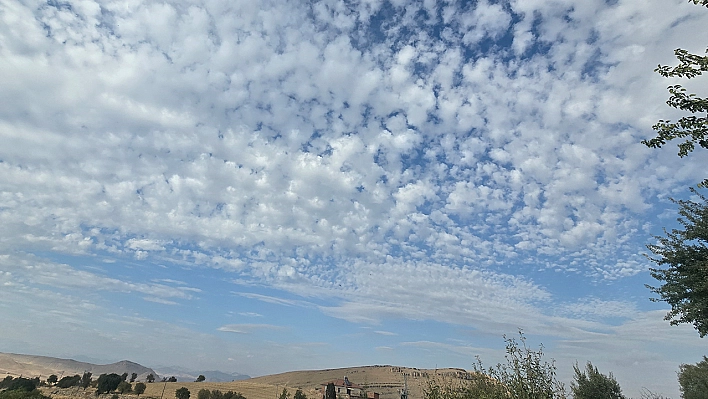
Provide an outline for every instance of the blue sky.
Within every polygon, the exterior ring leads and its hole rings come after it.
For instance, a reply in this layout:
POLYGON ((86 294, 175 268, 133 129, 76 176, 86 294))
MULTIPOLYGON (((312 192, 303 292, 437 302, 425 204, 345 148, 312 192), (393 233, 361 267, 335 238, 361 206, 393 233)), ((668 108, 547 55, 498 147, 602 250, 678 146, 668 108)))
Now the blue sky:
MULTIPOLYGON (((128 359, 150 366, 169 365, 261 375, 291 370, 382 364, 422 367, 470 367, 476 354, 489 366, 503 359, 503 335, 514 336, 519 328, 557 362, 561 379, 569 383, 573 364, 591 361, 604 373, 613 372, 628 394, 637 397, 641 388, 678 397, 678 364, 699 362, 707 346, 690 326, 671 327, 662 319, 667 306, 650 302, 645 244, 677 219, 669 197, 688 198, 688 187, 705 177, 706 153, 679 159, 673 146, 651 151, 640 144, 656 121, 678 116, 664 104, 669 81, 652 72, 657 64, 674 64, 673 48, 704 51, 708 11, 683 1, 447 1, 270 1, 198 0, 53 1, 11 0, 0 4, 0 316, 0 351, 112 361, 128 359)), ((688 89, 706 93, 706 80, 687 82, 688 89)))

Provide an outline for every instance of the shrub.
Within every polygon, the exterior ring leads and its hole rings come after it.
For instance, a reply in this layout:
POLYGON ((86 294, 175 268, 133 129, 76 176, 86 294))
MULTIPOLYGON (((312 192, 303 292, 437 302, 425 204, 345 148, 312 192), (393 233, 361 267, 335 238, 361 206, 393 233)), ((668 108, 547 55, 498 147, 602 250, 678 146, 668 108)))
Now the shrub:
POLYGON ((197 395, 197 399, 211 399, 211 393, 209 390, 205 389, 200 389, 202 390, 199 390, 197 395))
POLYGON ((79 385, 81 378, 78 374, 73 376, 67 376, 62 378, 57 382, 56 386, 60 388, 68 388, 79 385))
POLYGON ((506 364, 498 364, 485 370, 480 359, 473 366, 473 373, 469 380, 461 381, 457 383, 429 380, 428 387, 424 389, 425 399, 541 399, 566 399, 565 387, 556 378, 556 368, 553 360, 549 363, 543 360, 543 345, 536 351, 528 348, 523 333, 519 331, 520 338, 518 343, 515 339, 503 337, 506 343, 506 364))
POLYGON ((177 389, 175 393, 175 395, 176 399, 189 399, 190 395, 190 391, 185 387, 180 387, 182 388, 177 389))
POLYGON ((121 381, 116 389, 120 394, 128 393, 132 392, 132 385, 128 382, 124 380, 122 381, 121 381))

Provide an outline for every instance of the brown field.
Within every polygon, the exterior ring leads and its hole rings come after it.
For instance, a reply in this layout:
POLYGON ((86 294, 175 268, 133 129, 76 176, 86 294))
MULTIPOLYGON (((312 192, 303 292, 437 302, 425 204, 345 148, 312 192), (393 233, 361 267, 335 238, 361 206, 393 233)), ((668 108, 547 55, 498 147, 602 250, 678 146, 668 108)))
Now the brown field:
MULTIPOLYGON (((324 383, 347 376, 351 382, 360 386, 366 391, 380 393, 380 399, 399 399, 401 390, 406 380, 410 399, 423 399, 423 390, 430 378, 462 379, 469 374, 463 369, 448 369, 428 370, 391 366, 363 366, 357 367, 321 370, 296 371, 231 382, 185 382, 165 383, 161 382, 149 383, 145 392, 140 398, 169 399, 175 398, 175 391, 181 387, 186 387, 191 392, 191 399, 196 399, 198 391, 202 389, 239 392, 249 399, 276 399, 285 387, 292 396, 297 388, 302 389, 309 399, 321 399, 321 390, 324 383)), ((8 375, 45 378, 50 374, 74 374, 72 368, 101 367, 69 360, 20 355, 0 354, 0 371, 8 375)), ((59 389, 55 387, 43 387, 41 391, 55 399, 96 398, 94 388, 83 389, 79 388, 59 389)), ((143 367, 134 363, 120 362, 109 366, 114 367, 143 367)), ((121 399, 138 399, 134 394, 120 395, 121 399)), ((109 398, 113 395, 101 395, 103 399, 109 398)))

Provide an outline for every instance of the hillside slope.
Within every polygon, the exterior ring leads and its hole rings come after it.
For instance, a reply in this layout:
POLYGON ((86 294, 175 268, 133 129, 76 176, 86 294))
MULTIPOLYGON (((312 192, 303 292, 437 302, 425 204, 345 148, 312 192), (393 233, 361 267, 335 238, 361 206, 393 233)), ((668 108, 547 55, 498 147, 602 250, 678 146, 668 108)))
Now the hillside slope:
POLYGON ((138 380, 144 380, 147 375, 151 373, 157 376, 154 370, 136 363, 125 360, 107 365, 98 365, 84 362, 80 362, 72 359, 63 359, 50 357, 7 353, 0 353, 0 376, 8 375, 15 376, 39 377, 45 379, 52 374, 59 376, 80 375, 86 371, 90 372, 96 377, 102 374, 114 373, 121 374, 127 372, 129 375, 133 373, 138 374, 138 380))

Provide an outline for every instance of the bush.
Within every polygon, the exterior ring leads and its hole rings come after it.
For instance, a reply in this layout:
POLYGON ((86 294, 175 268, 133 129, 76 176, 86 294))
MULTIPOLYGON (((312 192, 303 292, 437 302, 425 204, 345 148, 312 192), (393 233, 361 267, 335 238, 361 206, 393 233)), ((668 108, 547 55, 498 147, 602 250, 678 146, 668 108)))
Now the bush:
POLYGON ((9 385, 7 387, 7 391, 19 391, 30 392, 35 390, 38 384, 37 380, 20 377, 10 381, 9 385))
POLYGON ((177 389, 175 393, 175 395, 176 399, 189 399, 190 395, 190 391, 185 387, 180 387, 182 388, 177 389))
POLYGON ((48 384, 53 385, 57 383, 58 379, 57 375, 53 374, 49 376, 46 381, 47 383, 48 384))
POLYGON ((456 383, 433 380, 429 380, 428 387, 424 389, 425 399, 558 399, 566 399, 565 387, 556 378, 556 368, 553 360, 549 363, 543 360, 543 345, 537 352, 527 347, 525 338, 520 330, 520 343, 515 340, 504 337, 506 344, 506 364, 498 364, 485 370, 480 359, 473 365, 473 373, 470 379, 456 383))
POLYGON ((73 376, 67 376, 62 378, 57 382, 56 386, 60 388, 68 388, 79 385, 81 378, 78 374, 73 376))
POLYGON ((205 389, 200 389, 202 390, 199 390, 197 395, 197 399, 211 399, 211 393, 209 390, 205 389))
POLYGON ((119 383, 117 388, 116 389, 119 393, 123 394, 132 392, 132 385, 128 382, 124 380, 119 383))
POLYGON ((16 390, 12 390, 0 391, 0 399, 51 399, 48 397, 43 395, 39 390, 36 389, 32 391, 16 390))
POLYGON ((303 392, 301 389, 297 389, 294 395, 293 399, 307 399, 307 397, 303 392))

